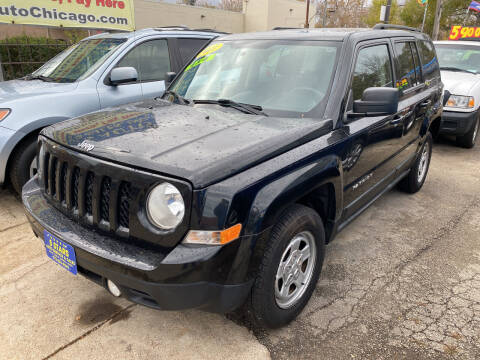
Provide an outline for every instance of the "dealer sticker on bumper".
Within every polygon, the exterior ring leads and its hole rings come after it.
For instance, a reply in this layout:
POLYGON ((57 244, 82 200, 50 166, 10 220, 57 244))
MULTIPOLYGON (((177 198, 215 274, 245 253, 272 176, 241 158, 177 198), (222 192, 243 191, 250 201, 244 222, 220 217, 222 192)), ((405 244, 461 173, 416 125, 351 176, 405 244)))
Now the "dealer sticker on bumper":
POLYGON ((77 269, 75 252, 72 246, 62 241, 53 235, 48 232, 49 231, 44 230, 44 240, 46 251, 47 256, 51 258, 55 262, 75 275, 77 274, 77 269))

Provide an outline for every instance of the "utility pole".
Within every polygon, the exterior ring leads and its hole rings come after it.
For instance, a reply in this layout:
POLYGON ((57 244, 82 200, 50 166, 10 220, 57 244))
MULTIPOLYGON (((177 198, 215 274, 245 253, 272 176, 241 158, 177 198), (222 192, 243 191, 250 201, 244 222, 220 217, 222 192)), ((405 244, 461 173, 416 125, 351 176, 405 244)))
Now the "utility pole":
POLYGON ((307 0, 306 14, 306 18, 304 27, 307 28, 309 28, 309 14, 310 0, 307 0))
POLYGON ((391 8, 392 0, 387 0, 387 2, 385 14, 385 19, 384 23, 387 24, 389 23, 390 17, 390 12, 391 8))
POLYGON ((322 18, 322 27, 324 28, 326 27, 327 13, 328 0, 325 0, 324 10, 322 18))
MULTIPOLYGON (((423 33, 424 29, 425 23, 428 7, 429 2, 428 1, 425 3, 424 16, 423 14, 423 19, 421 27, 421 30, 423 33)), ((441 0, 436 0, 439 1, 441 0)))
POLYGON ((441 15, 442 11, 442 0, 437 0, 435 12, 434 24, 433 28, 433 32, 432 34, 433 40, 438 40, 439 31, 441 15))

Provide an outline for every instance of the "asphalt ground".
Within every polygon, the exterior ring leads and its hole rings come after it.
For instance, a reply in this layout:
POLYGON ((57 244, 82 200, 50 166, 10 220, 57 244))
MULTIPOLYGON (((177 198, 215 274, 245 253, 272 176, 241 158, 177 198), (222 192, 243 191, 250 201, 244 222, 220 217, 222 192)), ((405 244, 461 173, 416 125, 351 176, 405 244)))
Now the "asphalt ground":
POLYGON ((442 139, 434 148, 430 171, 423 189, 415 195, 407 195, 396 190, 389 192, 353 222, 328 246, 324 268, 315 292, 307 307, 295 322, 282 329, 270 331, 252 328, 237 316, 225 316, 194 310, 178 312, 161 312, 115 298, 98 286, 79 276, 73 276, 46 257, 42 241, 34 237, 26 221, 20 201, 8 189, 0 190, 0 359, 232 359, 320 359, 480 359, 480 145, 471 150, 455 147, 451 140, 442 139))

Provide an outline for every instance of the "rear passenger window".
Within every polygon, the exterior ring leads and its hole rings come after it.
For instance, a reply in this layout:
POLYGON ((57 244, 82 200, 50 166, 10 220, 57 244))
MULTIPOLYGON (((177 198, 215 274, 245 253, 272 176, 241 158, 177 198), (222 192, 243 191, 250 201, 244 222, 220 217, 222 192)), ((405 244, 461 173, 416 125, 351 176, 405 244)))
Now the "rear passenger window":
POLYGON ((364 89, 371 87, 393 87, 392 73, 390 57, 387 44, 383 44, 370 47, 364 48, 359 51, 354 71, 352 84, 353 98, 355 100, 361 99, 364 89))
POLYGON ((420 60, 417 48, 414 42, 411 42, 410 45, 412 53, 414 57, 415 66, 416 82, 418 84, 422 82, 421 68, 420 64, 420 60))
POLYGON ((423 40, 418 42, 419 48, 422 65, 422 70, 425 80, 430 80, 435 78, 439 76, 439 68, 438 59, 437 59, 433 44, 429 41, 423 40))
MULTIPOLYGON (((396 69, 397 81, 396 85, 398 89, 404 90, 408 89, 416 85, 421 82, 419 68, 416 69, 414 57, 411 46, 414 43, 408 42, 398 42, 394 44, 397 57, 397 65, 396 69)), ((415 46, 413 46, 413 51, 414 49, 416 54, 416 50, 415 46)), ((418 64, 418 55, 416 55, 417 61, 418 64)))
POLYGON ((133 67, 137 70, 139 77, 139 81, 143 82, 150 81, 158 81, 165 80, 165 74, 170 71, 170 61, 167 40, 152 40, 140 44, 133 49, 118 63, 116 67, 133 67))
POLYGON ((190 60, 191 60, 194 55, 210 41, 210 39, 196 39, 182 38, 178 38, 178 47, 180 54, 182 64, 186 64, 190 60))

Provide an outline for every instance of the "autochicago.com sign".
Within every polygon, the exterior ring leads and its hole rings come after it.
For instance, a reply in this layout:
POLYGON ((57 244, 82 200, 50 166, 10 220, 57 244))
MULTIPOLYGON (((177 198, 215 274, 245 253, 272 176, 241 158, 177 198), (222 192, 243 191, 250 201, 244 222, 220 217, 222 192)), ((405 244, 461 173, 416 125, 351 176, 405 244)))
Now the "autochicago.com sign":
POLYGON ((135 29, 134 16, 133 0, 0 0, 0 23, 6 23, 53 26, 64 27, 79 27, 97 29, 107 29, 130 30, 135 29))

